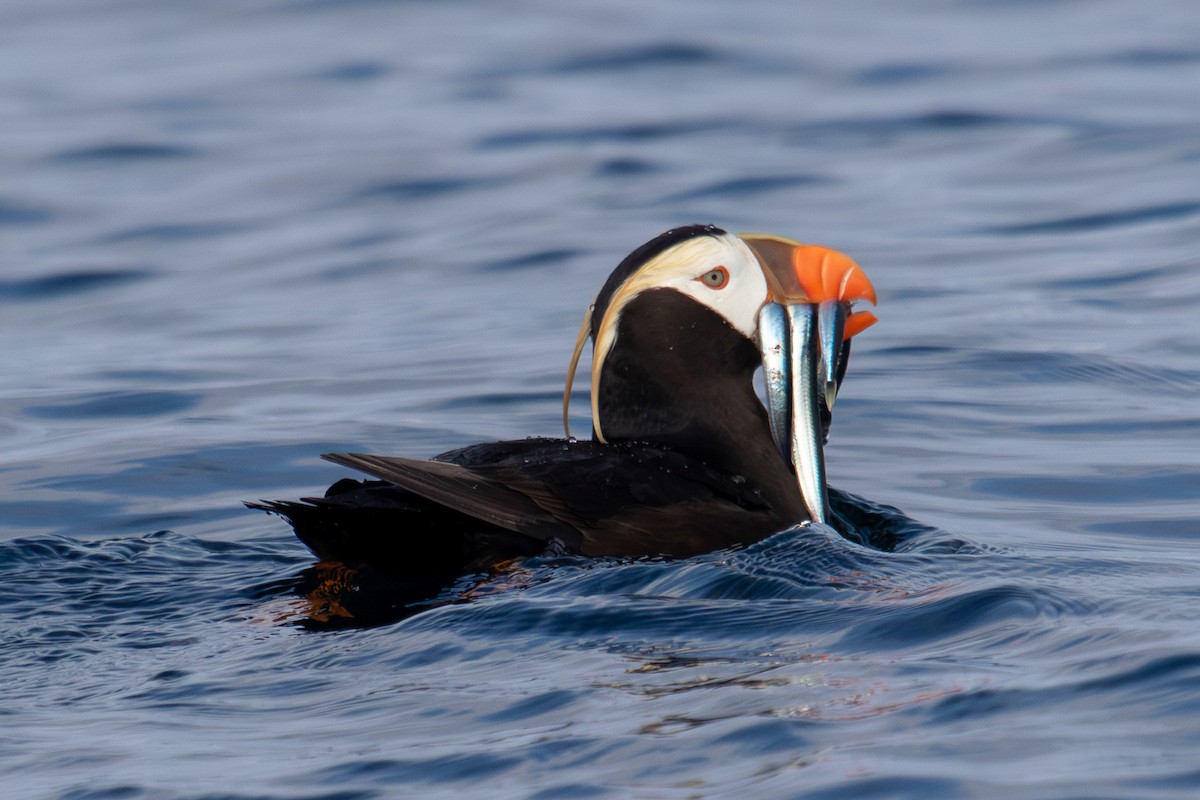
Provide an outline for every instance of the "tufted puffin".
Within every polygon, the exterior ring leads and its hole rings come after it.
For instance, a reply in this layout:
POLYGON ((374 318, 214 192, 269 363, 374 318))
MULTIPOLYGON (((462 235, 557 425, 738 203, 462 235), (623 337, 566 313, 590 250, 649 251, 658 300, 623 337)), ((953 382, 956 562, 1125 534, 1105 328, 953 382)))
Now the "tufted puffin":
POLYGON ((381 455, 327 454, 322 458, 370 475, 374 480, 342 479, 322 497, 246 504, 284 517, 319 560, 443 583, 447 577, 486 569, 510 559, 542 554, 681 557, 751 543, 802 522, 830 520, 823 452, 835 399, 849 359, 851 337, 876 321, 870 312, 851 308, 858 300, 875 304, 874 289, 857 263, 833 250, 766 234, 732 235, 710 224, 670 229, 629 254, 609 276, 585 315, 567 374, 563 415, 567 438, 536 438, 473 445, 424 460, 381 455), (573 439, 566 422, 575 369, 588 340, 592 341, 590 440, 573 439), (755 373, 762 368, 764 401, 755 389, 755 373))

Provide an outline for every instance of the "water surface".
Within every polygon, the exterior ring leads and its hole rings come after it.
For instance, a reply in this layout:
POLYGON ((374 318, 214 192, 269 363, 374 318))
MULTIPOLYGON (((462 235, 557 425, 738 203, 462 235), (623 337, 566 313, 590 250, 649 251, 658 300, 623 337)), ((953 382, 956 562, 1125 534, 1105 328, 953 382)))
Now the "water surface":
POLYGON ((745 797, 846 798, 1192 798, 1200 787, 1200 455, 1200 263, 1200 19, 1192 2, 866 2, 855 5, 668 3, 295 2, 174 4, 12 0, 0 14, 0 569, 0 771, 7 798, 745 797), (610 269, 631 249, 669 226, 694 222, 787 235, 843 249, 863 265, 879 290, 881 323, 858 339, 827 454, 833 485, 915 521, 895 553, 876 552, 821 529, 786 532, 752 547, 673 562, 546 560, 468 590, 465 598, 389 625, 315 633, 291 623, 309 557, 280 521, 242 509, 241 500, 314 494, 346 472, 317 460, 321 451, 372 451, 422 457, 474 442, 557 432, 562 379, 581 314, 610 269))

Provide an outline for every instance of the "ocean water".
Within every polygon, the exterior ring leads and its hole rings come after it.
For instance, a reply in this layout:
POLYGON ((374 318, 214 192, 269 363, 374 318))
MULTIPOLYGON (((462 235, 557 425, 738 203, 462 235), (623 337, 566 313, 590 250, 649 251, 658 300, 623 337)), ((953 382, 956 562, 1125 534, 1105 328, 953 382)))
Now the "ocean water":
POLYGON ((0 15, 0 796, 17 799, 236 798, 1195 798, 1200 790, 1200 15, 1192 1, 867 0, 849 5, 792 3, 301 0, 181 3, 7 0, 0 15), (346 449, 422 457, 478 441, 557 433, 563 377, 581 314, 609 271, 630 250, 667 227, 694 222, 786 235, 839 248, 862 264, 880 292, 879 324, 858 338, 827 451, 832 485, 912 520, 902 546, 882 553, 818 528, 788 531, 751 547, 678 561, 541 560, 480 585, 460 585, 457 600, 385 625, 319 631, 299 624, 310 557, 280 520, 242 508, 241 501, 313 494, 347 473, 317 455, 346 449))

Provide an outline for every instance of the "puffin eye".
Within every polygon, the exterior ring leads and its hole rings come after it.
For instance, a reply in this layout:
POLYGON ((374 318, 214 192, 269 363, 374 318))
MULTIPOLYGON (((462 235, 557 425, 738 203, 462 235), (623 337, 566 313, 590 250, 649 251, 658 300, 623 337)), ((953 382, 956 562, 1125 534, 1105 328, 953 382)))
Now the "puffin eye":
POLYGON ((727 284, 729 280, 729 271, 723 266, 719 266, 695 278, 709 288, 716 290, 723 289, 727 284))

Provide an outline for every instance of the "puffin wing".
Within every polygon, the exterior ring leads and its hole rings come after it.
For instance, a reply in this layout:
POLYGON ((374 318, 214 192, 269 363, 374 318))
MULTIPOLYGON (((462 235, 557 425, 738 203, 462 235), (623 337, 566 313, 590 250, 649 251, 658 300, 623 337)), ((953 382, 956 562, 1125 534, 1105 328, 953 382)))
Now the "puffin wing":
POLYGON ((645 443, 630 442, 610 444, 549 439, 532 439, 477 445, 440 455, 436 459, 466 466, 479 478, 519 493, 554 518, 580 532, 578 552, 591 556, 690 555, 755 540, 787 526, 787 521, 774 514, 759 493, 736 476, 727 475, 681 453, 645 443))
POLYGON ((557 537, 569 543, 578 541, 579 531, 558 519, 521 492, 476 473, 469 468, 452 463, 387 456, 349 453, 322 455, 323 459, 358 470, 396 485, 430 501, 504 529, 545 541, 557 537))
POLYGON ((758 492, 736 476, 727 475, 679 452, 643 443, 600 444, 595 442, 537 438, 477 445, 441 454, 433 460, 359 454, 328 454, 325 459, 372 475, 433 503, 490 524, 544 542, 556 537, 569 551, 591 556, 686 556, 757 540, 790 524, 771 509, 758 492))

